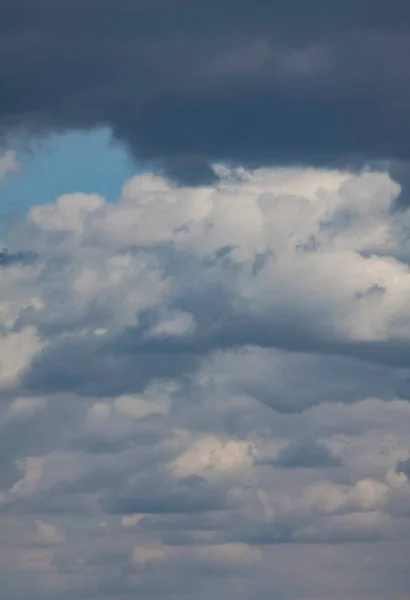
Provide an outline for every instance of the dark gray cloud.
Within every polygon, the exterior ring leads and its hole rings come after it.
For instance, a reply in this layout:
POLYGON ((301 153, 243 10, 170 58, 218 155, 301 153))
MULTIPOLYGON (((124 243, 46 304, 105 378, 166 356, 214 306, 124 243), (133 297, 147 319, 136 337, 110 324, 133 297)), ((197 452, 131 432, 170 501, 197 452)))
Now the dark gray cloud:
POLYGON ((174 481, 163 475, 159 480, 150 476, 139 479, 131 486, 126 486, 119 492, 114 492, 113 497, 109 499, 105 505, 106 511, 124 515, 140 513, 160 514, 164 513, 179 514, 200 513, 207 511, 223 510, 227 508, 227 502, 224 491, 211 486, 207 480, 201 477, 193 475, 174 481))
POLYGON ((410 480, 410 459, 406 459, 408 460, 402 460, 397 462, 396 468, 398 473, 404 473, 410 480))
POLYGON ((30 394, 64 392, 74 391, 83 395, 96 396, 103 394, 109 396, 131 392, 139 392, 153 379, 167 379, 181 376, 194 370, 199 364, 201 355, 197 353, 181 352, 169 350, 166 344, 162 352, 145 350, 131 352, 117 343, 109 344, 93 339, 78 339, 54 344, 52 348, 43 351, 26 375, 24 387, 30 394))
POLYGON ((151 162, 177 178, 189 181, 213 177, 208 164, 217 160, 257 166, 278 163, 337 165, 344 164, 356 165, 379 159, 408 159, 410 85, 406 61, 409 51, 410 10, 402 0, 344 0, 329 4, 323 1, 275 3, 225 0, 202 2, 128 0, 39 2, 2 0, 0 4, 1 42, 0 81, 3 92, 0 104, 0 126, 5 136, 20 127, 35 134, 71 128, 87 129, 109 124, 116 138, 124 142, 139 160, 151 162))
POLYGON ((11 266, 17 264, 28 264, 33 263, 36 259, 36 254, 29 252, 24 252, 10 253, 5 249, 0 249, 0 267, 6 267, 11 266))
POLYGON ((308 468, 308 469, 337 467, 342 465, 340 458, 336 457, 322 444, 314 440, 289 445, 282 450, 275 459, 262 459, 258 461, 261 464, 273 465, 278 467, 291 469, 294 468, 308 468))

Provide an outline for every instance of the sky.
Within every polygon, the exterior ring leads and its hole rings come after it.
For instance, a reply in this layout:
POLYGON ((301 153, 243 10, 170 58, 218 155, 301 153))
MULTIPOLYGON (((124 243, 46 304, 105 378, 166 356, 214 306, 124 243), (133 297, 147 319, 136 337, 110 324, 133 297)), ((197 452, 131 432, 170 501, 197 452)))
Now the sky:
POLYGON ((267 3, 261 0, 115 0, 0 0, 0 113, 0 418, 0 575, 2 600, 395 600, 410 599, 410 222, 409 193, 410 9, 403 0, 361 0, 267 3))
POLYGON ((18 138, 11 145, 14 150, 3 151, 0 164, 6 165, 0 171, 0 213, 2 217, 2 230, 4 235, 4 228, 10 221, 22 218, 30 206, 54 202, 60 195, 79 191, 102 194, 110 201, 114 201, 120 193, 124 181, 136 174, 139 170, 121 146, 112 142, 110 131, 102 128, 92 132, 68 132, 64 134, 56 134, 22 145, 18 138))

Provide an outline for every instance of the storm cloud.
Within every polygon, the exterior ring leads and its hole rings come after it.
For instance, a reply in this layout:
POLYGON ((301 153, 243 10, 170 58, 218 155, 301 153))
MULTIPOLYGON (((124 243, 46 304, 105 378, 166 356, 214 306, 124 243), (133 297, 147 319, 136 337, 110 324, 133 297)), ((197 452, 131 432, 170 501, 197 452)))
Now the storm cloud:
POLYGON ((211 165, 215 161, 252 167, 275 164, 338 166, 356 167, 382 160, 395 161, 404 166, 408 158, 410 82, 407 61, 410 48, 410 9, 403 0, 350 0, 328 3, 321 0, 279 2, 216 0, 185 2, 178 0, 60 1, 0 0, 0 83, 2 90, 0 102, 0 128, 4 140, 22 132, 34 137, 53 131, 110 126, 115 138, 126 144, 136 158, 186 183, 210 181, 214 176, 211 165))

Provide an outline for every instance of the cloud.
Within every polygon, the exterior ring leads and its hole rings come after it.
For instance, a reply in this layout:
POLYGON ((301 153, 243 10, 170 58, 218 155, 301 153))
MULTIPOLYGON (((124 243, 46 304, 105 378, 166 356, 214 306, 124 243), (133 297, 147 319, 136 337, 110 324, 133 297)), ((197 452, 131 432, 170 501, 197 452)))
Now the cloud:
POLYGON ((359 541, 362 543, 366 541, 372 542, 382 540, 389 536, 389 520, 379 512, 375 511, 367 513, 354 513, 347 515, 341 515, 333 518, 328 521, 324 520, 317 527, 313 526, 302 527, 294 533, 294 540, 302 542, 310 542, 338 543, 359 541))
POLYGON ((322 444, 316 441, 310 441, 303 443, 299 443, 285 447, 274 460, 262 459, 258 462, 261 464, 272 464, 284 468, 323 468, 336 467, 341 465, 340 459, 336 457, 322 444))
POLYGON ((401 0, 344 2, 331 10, 319 0, 309 4, 294 0, 284 7, 246 0, 184 4, 176 0, 151 2, 122 0, 118 3, 89 1, 85 3, 60 1, 58 6, 44 0, 34 8, 28 0, 19 0, 18 5, 2 0, 0 7, 0 20, 7 35, 2 38, 1 55, 9 57, 1 65, 1 79, 8 92, 0 106, 1 124, 5 139, 22 132, 36 135, 70 128, 89 129, 109 123, 115 136, 130 147, 139 160, 161 165, 171 175, 186 182, 212 180, 211 164, 217 160, 254 166, 279 163, 333 166, 367 162, 377 159, 408 159, 408 109, 409 87, 406 59, 408 52, 409 15, 401 0), (71 40, 76 36, 75 51, 71 40))
MULTIPOLYGON (((165 178, 145 173, 126 183, 117 203, 82 193, 64 196, 52 204, 33 208, 24 221, 8 232, 8 259, 0 266, 0 384, 0 576, 10 598, 133 598, 254 598, 368 600, 406 597, 410 591, 405 550, 410 534, 409 480, 407 476, 410 366, 408 210, 394 210, 400 187, 385 171, 352 172, 317 169, 231 169, 216 165, 216 184, 180 188, 165 178)), ((252 61, 264 61, 265 46, 253 48, 252 61)))
POLYGON ((39 354, 46 344, 38 338, 35 328, 31 327, 27 327, 19 332, 12 332, 7 335, 3 335, 0 339, 1 356, 0 363, 0 388, 6 388, 17 384, 19 379, 24 371, 28 369, 31 362, 36 355, 39 354))
POLYGON ((189 447, 187 451, 178 457, 171 465, 171 470, 176 477, 195 475, 211 474, 215 472, 227 472, 245 469, 250 467, 252 463, 249 443, 243 442, 236 442, 232 440, 225 443, 225 444, 216 438, 211 437, 207 437, 195 442, 189 447))
POLYGON ((301 498, 296 500, 295 505, 299 507, 303 510, 315 510, 328 514, 336 514, 346 512, 353 509, 355 511, 365 511, 376 510, 383 507, 386 502, 388 491, 388 486, 384 483, 375 480, 367 479, 357 481, 354 486, 341 486, 325 482, 308 487, 301 498))
POLYGON ((248 546, 245 544, 233 544, 210 545, 199 548, 198 553, 200 558, 217 563, 218 564, 224 563, 243 566, 248 564, 252 564, 261 560, 262 554, 258 548, 248 546))
POLYGON ((148 389, 146 393, 146 398, 135 396, 121 396, 115 400, 115 409, 122 415, 131 419, 140 419, 152 415, 160 415, 167 416, 170 409, 169 405, 170 401, 169 397, 174 390, 171 383, 171 388, 169 391, 166 386, 157 386, 152 389, 148 389))
MULTIPOLYGON (((99 335, 107 330, 121 332, 124 326, 141 328, 135 335, 117 343, 152 352, 164 347, 164 338, 180 352, 235 345, 281 345, 297 350, 328 347, 335 353, 359 355, 382 361, 407 360, 398 350, 407 335, 397 314, 406 311, 407 267, 396 254, 405 248, 405 216, 388 212, 400 188, 384 173, 365 173, 355 176, 337 172, 328 173, 279 169, 274 171, 238 172, 222 171, 219 185, 200 189, 176 188, 160 178, 140 175, 128 185, 116 206, 87 196, 63 197, 53 206, 32 208, 27 225, 32 248, 40 257, 37 264, 22 271, 6 271, 3 277, 41 277, 42 284, 33 290, 34 309, 20 313, 19 322, 35 325, 42 331, 82 330, 100 339, 82 341, 82 349, 73 348, 74 360, 91 345, 113 343, 113 336, 99 335), (61 295, 51 294, 56 268, 63 280, 61 295), (47 311, 40 307, 47 302, 47 311)), ((75 346, 75 337, 66 335, 60 343, 75 346)))
POLYGON ((48 546, 53 546, 62 544, 64 542, 65 538, 64 534, 56 528, 56 527, 49 523, 45 523, 41 521, 36 521, 37 533, 39 540, 40 544, 48 546))
POLYGON ((144 566, 150 563, 155 563, 164 561, 172 553, 167 549, 157 548, 153 548, 135 547, 132 553, 132 557, 133 563, 139 566, 144 566))
POLYGON ((46 406, 47 402, 47 398, 19 398, 14 399, 11 404, 5 413, 5 418, 8 420, 22 420, 29 419, 39 411, 44 410, 46 406))
POLYGON ((398 473, 402 473, 406 475, 406 476, 410 478, 410 459, 406 459, 408 460, 404 460, 398 461, 396 468, 398 473))
POLYGON ((18 172, 20 168, 15 152, 11 150, 0 152, 0 183, 4 179, 7 174, 11 172, 18 172))

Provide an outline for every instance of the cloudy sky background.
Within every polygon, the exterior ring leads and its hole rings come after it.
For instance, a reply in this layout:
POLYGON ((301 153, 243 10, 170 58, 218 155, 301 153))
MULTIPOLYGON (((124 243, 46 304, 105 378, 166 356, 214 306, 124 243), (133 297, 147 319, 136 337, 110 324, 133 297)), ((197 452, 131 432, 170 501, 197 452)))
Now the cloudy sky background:
POLYGON ((8 251, 0 254, 0 581, 3 600, 129 600, 141 597, 162 600, 408 600, 410 596, 410 317, 409 100, 410 9, 401 1, 306 3, 139 1, 0 0, 0 124, 0 185, 1 241, 8 251))

